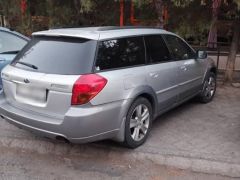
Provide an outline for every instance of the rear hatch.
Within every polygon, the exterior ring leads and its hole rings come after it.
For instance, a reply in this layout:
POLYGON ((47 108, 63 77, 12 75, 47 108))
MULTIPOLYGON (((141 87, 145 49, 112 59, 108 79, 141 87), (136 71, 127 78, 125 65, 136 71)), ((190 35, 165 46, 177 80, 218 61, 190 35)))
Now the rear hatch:
POLYGON ((76 80, 83 74, 87 74, 91 72, 95 54, 96 46, 96 41, 87 39, 59 37, 34 37, 26 47, 17 55, 12 64, 8 66, 2 71, 3 85, 4 92, 7 100, 11 105, 26 111, 56 118, 62 118, 71 105, 72 88, 76 80))

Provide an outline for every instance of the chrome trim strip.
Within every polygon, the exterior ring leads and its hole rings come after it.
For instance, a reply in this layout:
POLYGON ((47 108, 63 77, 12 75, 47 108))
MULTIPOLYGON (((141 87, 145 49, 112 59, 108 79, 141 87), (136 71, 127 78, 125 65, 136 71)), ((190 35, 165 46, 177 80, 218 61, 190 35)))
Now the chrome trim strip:
POLYGON ((8 81, 13 82, 19 84, 27 84, 25 82, 11 79, 11 80, 8 81))
POLYGON ((194 81, 196 81, 203 78, 201 77, 203 76, 199 76, 195 78, 184 82, 177 85, 171 86, 171 87, 155 92, 158 94, 164 93, 165 92, 171 90, 180 86, 182 86, 186 84, 190 83, 194 81))
POLYGON ((194 81, 196 81, 203 78, 201 77, 203 76, 198 76, 200 77, 197 77, 193 79, 189 80, 179 84, 177 85, 181 86, 185 85, 194 81))
POLYGON ((158 91, 157 90, 157 94, 160 94, 173 89, 178 87, 178 85, 173 85, 175 86, 172 86, 168 88, 158 91))

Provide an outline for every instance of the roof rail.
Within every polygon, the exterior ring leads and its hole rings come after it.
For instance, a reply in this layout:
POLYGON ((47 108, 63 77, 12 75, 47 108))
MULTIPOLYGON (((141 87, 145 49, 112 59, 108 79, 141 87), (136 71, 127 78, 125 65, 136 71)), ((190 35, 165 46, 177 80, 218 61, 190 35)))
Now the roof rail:
POLYGON ((68 28, 82 28, 78 26, 56 26, 48 28, 51 30, 51 29, 55 29, 68 28))
POLYGON ((99 31, 116 30, 125 29, 163 29, 159 27, 149 26, 102 26, 104 27, 99 27, 98 30, 99 31))
POLYGON ((129 29, 163 29, 159 27, 149 26, 101 26, 97 27, 91 26, 54 26, 56 27, 52 27, 48 29, 54 29, 69 28, 96 28, 97 31, 103 31, 114 30, 129 29))

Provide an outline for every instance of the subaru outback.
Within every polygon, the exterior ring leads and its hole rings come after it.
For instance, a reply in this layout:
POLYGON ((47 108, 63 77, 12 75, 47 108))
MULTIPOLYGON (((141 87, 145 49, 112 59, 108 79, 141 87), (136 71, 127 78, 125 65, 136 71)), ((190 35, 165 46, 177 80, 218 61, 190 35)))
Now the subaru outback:
POLYGON ((83 143, 106 139, 111 139, 122 143, 131 148, 135 148, 144 143, 148 136, 154 119, 163 113, 196 96, 202 103, 208 103, 213 99, 216 89, 216 67, 205 51, 196 51, 181 38, 175 34, 158 28, 138 27, 91 27, 85 28, 55 29, 33 33, 32 40, 20 51, 11 64, 4 68, 1 74, 3 81, 3 91, 0 96, 0 117, 18 126, 29 130, 42 136, 54 139, 69 141, 75 143, 83 143))

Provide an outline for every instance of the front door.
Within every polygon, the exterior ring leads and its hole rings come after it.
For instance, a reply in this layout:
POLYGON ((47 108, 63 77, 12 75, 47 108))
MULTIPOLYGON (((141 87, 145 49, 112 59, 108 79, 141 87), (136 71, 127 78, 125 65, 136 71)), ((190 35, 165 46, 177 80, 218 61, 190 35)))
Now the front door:
POLYGON ((196 54, 193 49, 189 48, 191 47, 181 39, 179 37, 172 35, 164 35, 165 39, 172 54, 177 64, 178 68, 177 72, 178 72, 177 78, 176 80, 178 84, 179 100, 180 101, 181 101, 194 95, 199 92, 200 88, 201 88, 204 71, 203 65, 201 61, 196 59, 196 54))

